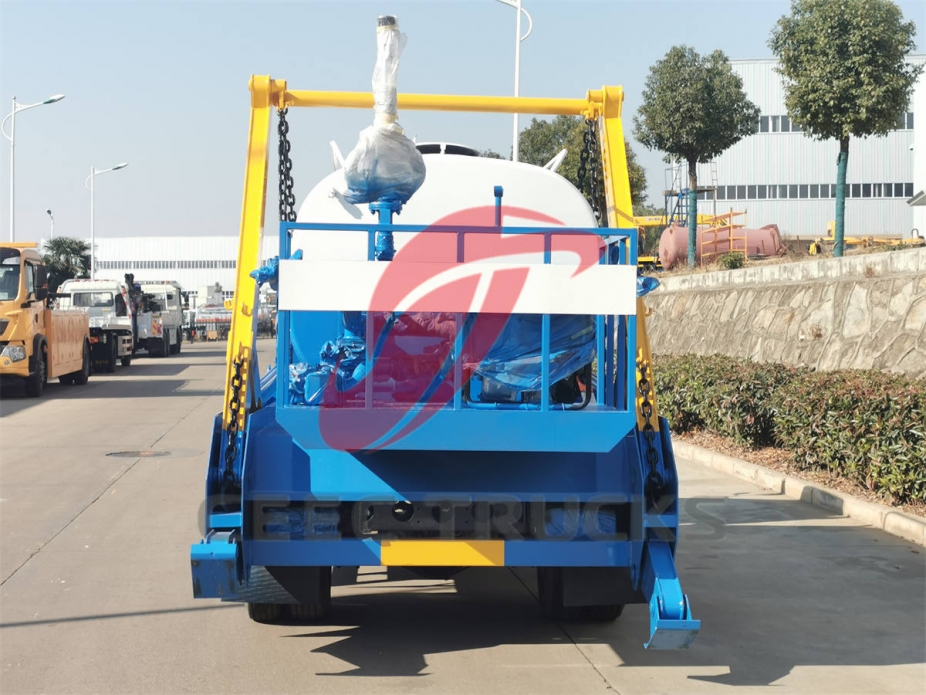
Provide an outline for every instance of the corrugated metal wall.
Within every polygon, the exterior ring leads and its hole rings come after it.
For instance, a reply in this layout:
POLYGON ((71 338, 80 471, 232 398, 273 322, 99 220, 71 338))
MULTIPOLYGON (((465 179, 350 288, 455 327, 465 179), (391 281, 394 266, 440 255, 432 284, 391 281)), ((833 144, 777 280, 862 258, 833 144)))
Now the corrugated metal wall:
MULTIPOLYGON (((825 234, 827 222, 835 218, 835 200, 828 197, 829 189, 816 200, 812 199, 815 185, 833 185, 836 180, 836 160, 840 146, 835 140, 815 141, 798 132, 782 132, 782 117, 787 115, 782 79, 774 70, 777 61, 771 60, 731 61, 734 71, 741 75, 747 95, 762 110, 764 130, 742 140, 717 158, 715 168, 699 165, 699 185, 738 186, 802 186, 799 199, 760 199, 759 189, 730 202, 725 190, 717 204, 720 210, 746 210, 750 227, 776 223, 784 234, 814 236, 825 234)), ((921 112, 904 124, 914 128, 894 131, 884 138, 851 139, 847 184, 859 184, 858 193, 873 196, 847 199, 845 232, 849 235, 892 234, 909 235, 914 222, 912 209, 905 203, 911 194, 914 180, 914 139, 926 126, 926 113, 921 112), (890 195, 885 195, 885 184, 891 184, 890 195), (904 184, 897 196, 896 184, 904 184)), ((919 63, 926 61, 926 56, 917 56, 911 59, 919 63)))
MULTIPOLYGON (((177 280, 186 291, 197 292, 200 287, 219 283, 227 294, 234 290, 239 240, 237 236, 204 237, 142 237, 96 238, 97 278, 122 280, 126 273, 133 272, 138 280, 177 280)), ((278 255, 278 235, 265 233, 261 246, 261 261, 278 255)))

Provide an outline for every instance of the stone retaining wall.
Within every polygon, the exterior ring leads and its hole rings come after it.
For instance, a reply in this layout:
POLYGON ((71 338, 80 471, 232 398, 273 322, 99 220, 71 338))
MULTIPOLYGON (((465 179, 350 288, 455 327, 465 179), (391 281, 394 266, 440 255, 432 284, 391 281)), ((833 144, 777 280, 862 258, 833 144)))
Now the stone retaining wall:
POLYGON ((653 312, 647 323, 655 354, 720 354, 813 367, 823 370, 848 368, 890 370, 926 379, 926 247, 848 257, 744 268, 739 270, 669 277, 661 280, 662 286, 646 299, 653 312))

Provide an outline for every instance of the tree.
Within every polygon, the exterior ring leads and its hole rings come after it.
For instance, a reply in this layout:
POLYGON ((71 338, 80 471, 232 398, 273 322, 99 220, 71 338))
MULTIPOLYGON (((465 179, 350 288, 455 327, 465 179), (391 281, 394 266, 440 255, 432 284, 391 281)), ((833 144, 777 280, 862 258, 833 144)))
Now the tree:
MULTIPOLYGON (((567 155, 556 172, 578 187, 578 171, 582 152, 584 148, 584 134, 587 128, 585 121, 579 117, 561 115, 550 121, 533 118, 530 125, 522 131, 519 137, 519 161, 542 166, 551 160, 563 149, 567 149, 567 155)), ((646 199, 646 189, 647 185, 645 170, 638 163, 634 152, 625 139, 625 143, 632 202, 636 204, 643 204, 646 199)), ((602 175, 599 171, 599 190, 604 190, 602 175)))
POLYGON ((802 127, 806 135, 819 140, 838 139, 840 146, 837 162, 836 218, 834 256, 842 256, 844 249, 845 188, 850 137, 882 136, 894 129, 901 115, 907 111, 912 91, 922 68, 906 62, 905 58, 915 47, 915 24, 904 21, 900 9, 890 0, 792 0, 791 15, 779 18, 768 44, 780 62, 778 72, 784 77, 785 101, 791 121, 802 127))
POLYGON ((65 280, 88 276, 90 265, 90 248, 88 243, 82 239, 66 237, 59 237, 45 241, 43 261, 48 270, 49 286, 49 292, 55 292, 65 280))
POLYGON ((689 175, 688 206, 689 235, 688 266, 694 267, 697 233, 697 163, 710 161, 744 137, 755 132, 760 110, 743 93, 741 78, 733 72, 725 54, 719 50, 703 57, 688 46, 675 46, 650 68, 643 94, 643 102, 633 120, 635 138, 648 148, 665 152, 672 161, 687 162, 689 175))

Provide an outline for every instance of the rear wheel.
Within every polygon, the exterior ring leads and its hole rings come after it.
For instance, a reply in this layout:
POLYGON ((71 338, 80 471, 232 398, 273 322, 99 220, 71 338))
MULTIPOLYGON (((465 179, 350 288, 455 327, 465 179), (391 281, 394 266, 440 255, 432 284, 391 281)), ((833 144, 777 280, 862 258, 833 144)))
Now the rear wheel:
POLYGON ((311 622, 323 620, 328 616, 331 606, 331 566, 326 567, 313 567, 305 568, 306 573, 318 574, 315 576, 307 576, 307 580, 314 584, 317 579, 318 590, 315 600, 309 603, 302 603, 289 605, 290 616, 297 621, 311 622))
POLYGON ((121 360, 121 365, 124 367, 129 367, 131 364, 132 360, 132 356, 130 355, 125 355, 120 358, 121 360))
POLYGON ((70 374, 71 382, 77 385, 85 385, 89 379, 91 367, 90 348, 89 343, 84 342, 82 367, 80 371, 70 374))
POLYGON ((45 348, 44 344, 39 347, 34 356, 34 371, 30 376, 26 378, 25 390, 27 395, 31 397, 39 397, 43 394, 44 387, 47 381, 47 369, 45 348))
POLYGON ((183 340, 183 336, 182 332, 178 329, 177 334, 177 343, 176 347, 175 354, 180 354, 181 352, 183 340))
POLYGON ((111 340, 108 344, 108 357, 105 366, 104 371, 108 373, 114 373, 118 357, 118 349, 115 341, 111 340))
POLYGON ((616 620, 622 613, 624 605, 620 604, 592 605, 588 606, 567 606, 564 599, 563 584, 563 567, 537 567, 537 574, 539 597, 539 601, 545 617, 551 620, 567 622, 587 621, 592 622, 610 622, 616 620))
POLYGON ((274 623, 280 621, 283 611, 283 605, 270 603, 248 603, 248 614, 251 620, 260 623, 274 623))

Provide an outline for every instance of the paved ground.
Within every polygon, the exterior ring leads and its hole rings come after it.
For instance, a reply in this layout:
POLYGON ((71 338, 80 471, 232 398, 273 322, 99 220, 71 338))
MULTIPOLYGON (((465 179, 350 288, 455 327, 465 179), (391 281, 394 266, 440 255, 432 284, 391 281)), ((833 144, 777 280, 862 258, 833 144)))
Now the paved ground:
POLYGON ((689 652, 644 652, 648 618, 646 606, 630 606, 614 625, 555 625, 540 620, 530 578, 504 570, 467 571, 448 583, 390 576, 378 568, 361 575, 359 584, 336 587, 332 623, 326 626, 263 626, 249 622, 244 607, 191 599, 188 548, 199 536, 197 518, 212 417, 220 406, 225 346, 198 345, 168 359, 145 359, 82 387, 51 386, 41 402, 5 390, 0 406, 0 686, 2 693, 366 692, 507 693, 700 693, 764 691, 818 693, 924 693, 926 684, 926 557, 917 546, 680 460, 685 501, 679 571, 703 630, 689 652), (107 457, 113 451, 170 450, 168 458, 107 457))

